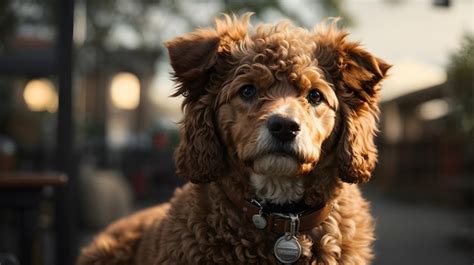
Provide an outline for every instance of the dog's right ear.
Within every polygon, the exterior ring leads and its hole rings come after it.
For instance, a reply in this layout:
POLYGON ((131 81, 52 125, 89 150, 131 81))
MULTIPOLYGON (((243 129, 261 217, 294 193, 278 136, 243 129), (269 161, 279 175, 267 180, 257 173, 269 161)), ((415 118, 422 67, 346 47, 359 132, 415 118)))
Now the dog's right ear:
POLYGON ((205 86, 209 77, 209 73, 216 62, 218 54, 218 50, 220 39, 216 31, 209 29, 203 29, 174 39, 165 43, 168 50, 171 65, 174 71, 173 75, 178 85, 176 93, 172 96, 184 95, 186 102, 196 101, 199 96, 205 93, 205 86))
POLYGON ((216 29, 201 29, 170 41, 165 44, 168 49, 171 65, 174 71, 174 77, 177 84, 177 91, 173 96, 184 95, 183 103, 184 115, 180 131, 180 143, 175 153, 177 175, 189 180, 194 183, 204 183, 212 181, 224 173, 226 168, 225 153, 219 138, 215 124, 215 101, 219 88, 209 82, 212 74, 216 72, 215 67, 218 62, 230 54, 233 44, 237 41, 243 39, 246 34, 250 14, 246 14, 240 19, 225 16, 222 20, 216 19, 216 29))
POLYGON ((223 169, 222 153, 220 151, 220 144, 216 134, 211 107, 213 101, 206 92, 206 85, 218 56, 219 37, 216 31, 210 30, 201 30, 178 38, 164 44, 168 48, 171 66, 174 70, 174 78, 178 85, 174 96, 184 95, 183 109, 185 113, 180 130, 180 143, 175 153, 177 175, 194 183, 205 183, 216 179, 218 175, 222 173, 223 169))

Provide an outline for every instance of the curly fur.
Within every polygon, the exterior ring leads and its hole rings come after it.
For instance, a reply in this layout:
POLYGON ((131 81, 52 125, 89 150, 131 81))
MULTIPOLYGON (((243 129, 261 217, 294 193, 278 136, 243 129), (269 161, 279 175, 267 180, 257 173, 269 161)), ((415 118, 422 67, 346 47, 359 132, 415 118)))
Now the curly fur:
POLYGON ((332 202, 334 207, 327 219, 316 228, 297 234, 302 247, 302 256, 295 264, 369 264, 373 256, 371 246, 374 239, 374 225, 369 209, 369 203, 363 199, 357 186, 353 184, 368 181, 377 159, 377 152, 373 140, 377 130, 378 103, 380 84, 390 66, 366 51, 358 44, 347 40, 348 33, 337 29, 335 23, 308 31, 284 22, 274 25, 260 25, 255 28, 249 27, 249 14, 239 18, 226 16, 216 20, 216 29, 202 29, 166 43, 178 88, 175 95, 184 95, 184 117, 181 128, 181 141, 175 155, 178 175, 192 181, 176 191, 169 203, 119 221, 97 236, 91 244, 83 249, 77 264, 279 264, 272 252, 274 243, 280 235, 255 228, 227 198, 223 190, 231 190, 239 198, 256 198, 276 204, 285 204, 303 200, 309 206, 332 202), (277 145, 266 127, 267 121, 272 115, 279 115, 295 120, 301 127, 293 142, 286 145, 287 154, 283 155, 275 149, 277 145), (250 84, 257 87, 257 97, 250 101, 245 101, 238 96, 240 87, 250 84), (319 105, 310 104, 306 95, 315 88, 323 95, 324 99, 319 105))

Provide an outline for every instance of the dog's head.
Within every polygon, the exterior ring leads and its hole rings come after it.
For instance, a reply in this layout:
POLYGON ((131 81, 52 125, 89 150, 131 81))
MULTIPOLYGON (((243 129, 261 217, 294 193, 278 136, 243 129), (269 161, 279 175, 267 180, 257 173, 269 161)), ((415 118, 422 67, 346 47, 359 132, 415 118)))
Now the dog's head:
POLYGON ((357 43, 346 40, 347 33, 336 28, 335 23, 329 26, 321 26, 311 32, 284 22, 274 25, 261 25, 251 29, 248 24, 249 15, 244 15, 241 19, 226 17, 216 20, 216 29, 201 29, 166 43, 178 88, 176 95, 184 95, 184 118, 181 130, 181 141, 176 153, 177 174, 196 183, 205 183, 237 171, 244 176, 263 194, 268 185, 301 185, 301 180, 308 176, 317 182, 318 168, 323 162, 337 168, 335 177, 347 182, 355 183, 368 181, 375 166, 377 154, 373 139, 377 130, 376 124, 378 112, 379 85, 390 66, 366 51, 357 43))

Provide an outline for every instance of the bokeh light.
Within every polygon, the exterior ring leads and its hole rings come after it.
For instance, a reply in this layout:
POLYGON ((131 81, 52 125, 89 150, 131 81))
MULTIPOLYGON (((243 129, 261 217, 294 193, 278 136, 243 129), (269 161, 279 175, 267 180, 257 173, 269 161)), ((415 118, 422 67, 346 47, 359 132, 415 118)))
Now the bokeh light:
POLYGON ((29 110, 37 112, 47 111, 53 113, 57 111, 58 105, 58 98, 55 87, 52 82, 47 79, 33 79, 27 83, 23 92, 23 97, 26 103, 29 110))
POLYGON ((122 72, 115 75, 112 80, 111 87, 111 99, 114 106, 119 109, 130 110, 136 109, 140 102, 140 82, 137 76, 131 73, 122 72))

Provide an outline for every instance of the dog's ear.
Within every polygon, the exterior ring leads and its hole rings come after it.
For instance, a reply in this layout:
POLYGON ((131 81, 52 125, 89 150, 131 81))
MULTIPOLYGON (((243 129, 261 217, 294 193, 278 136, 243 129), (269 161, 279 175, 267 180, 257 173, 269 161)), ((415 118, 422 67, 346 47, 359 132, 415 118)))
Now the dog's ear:
POLYGON ((215 101, 219 88, 214 79, 210 82, 211 76, 216 73, 216 64, 230 54, 233 43, 243 38, 246 34, 250 13, 239 19, 226 16, 222 19, 216 19, 216 29, 201 29, 170 41, 165 44, 168 49, 171 65, 174 71, 173 75, 177 84, 177 91, 173 96, 184 95, 183 105, 184 115, 180 130, 180 143, 175 153, 177 175, 189 180, 194 183, 206 183, 214 180, 219 176, 223 174, 226 168, 225 153, 216 130, 215 101))
POLYGON ((185 103, 193 102, 197 101, 199 97, 205 93, 205 89, 210 73, 216 62, 218 55, 218 49, 220 40, 216 31, 209 29, 203 29, 174 39, 165 43, 169 53, 169 57, 171 65, 174 71, 173 74, 174 78, 177 83, 177 90, 173 96, 185 95, 185 103))
POLYGON ((320 67, 325 71, 328 79, 333 82, 340 102, 340 108, 339 112, 340 126, 339 142, 336 149, 337 154, 340 178, 345 182, 354 183, 367 182, 370 178, 377 161, 377 150, 374 142, 374 138, 378 130, 377 125, 379 110, 378 106, 380 83, 386 75, 390 65, 361 48, 358 43, 350 42, 346 40, 347 33, 336 29, 335 23, 331 27, 318 31, 316 35, 316 43, 317 47, 316 54, 320 67))

